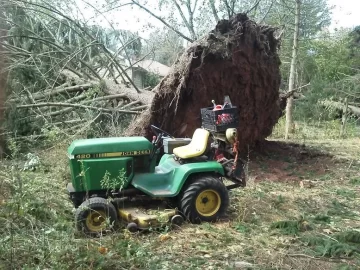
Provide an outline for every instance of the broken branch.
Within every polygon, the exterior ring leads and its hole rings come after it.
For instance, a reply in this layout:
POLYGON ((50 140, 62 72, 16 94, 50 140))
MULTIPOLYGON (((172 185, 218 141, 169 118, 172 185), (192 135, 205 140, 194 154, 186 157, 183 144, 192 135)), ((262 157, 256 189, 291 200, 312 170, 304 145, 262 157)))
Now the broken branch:
MULTIPOLYGON (((33 99, 36 99, 48 97, 52 96, 66 92, 74 92, 88 90, 94 84, 90 83, 88 83, 86 84, 73 86, 61 88, 50 89, 46 90, 43 92, 39 92, 32 95, 33 99)), ((22 99, 21 98, 21 97, 17 98, 14 98, 9 100, 9 102, 16 102, 22 99)))
POLYGON ((307 84, 302 86, 294 89, 290 91, 283 93, 279 94, 281 95, 281 98, 288 98, 292 96, 297 92, 299 92, 300 89, 301 91, 301 89, 310 85, 310 83, 307 84))

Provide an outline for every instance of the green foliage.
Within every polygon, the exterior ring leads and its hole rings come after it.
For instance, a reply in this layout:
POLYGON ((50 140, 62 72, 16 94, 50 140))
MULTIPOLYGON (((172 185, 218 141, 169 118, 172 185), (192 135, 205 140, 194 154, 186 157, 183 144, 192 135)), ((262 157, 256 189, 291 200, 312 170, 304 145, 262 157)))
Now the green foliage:
POLYGON ((107 170, 104 176, 101 180, 100 183, 102 188, 108 190, 113 191, 117 190, 121 191, 127 181, 126 172, 124 168, 123 167, 120 171, 119 169, 119 175, 114 178, 111 178, 111 175, 107 170))
POLYGON ((358 103, 360 100, 359 91, 360 87, 359 84, 360 46, 356 42, 357 38, 356 31, 351 31, 347 30, 337 32, 331 36, 327 33, 322 33, 317 39, 306 42, 301 54, 302 61, 301 72, 302 79, 306 82, 310 81, 311 85, 301 92, 305 96, 299 101, 295 103, 294 117, 296 120, 325 121, 337 118, 341 115, 339 109, 329 107, 325 107, 318 102, 322 100, 337 100, 342 101, 346 96, 350 102, 358 103))
POLYGON ((331 219, 331 217, 327 215, 321 214, 317 214, 313 219, 314 222, 323 223, 330 223, 331 219))
MULTIPOLYGON (((60 86, 73 86, 87 80, 99 79, 99 84, 94 86, 87 91, 84 98, 90 100, 101 95, 105 85, 97 73, 108 68, 112 71, 116 71, 113 63, 110 63, 108 51, 117 55, 117 61, 124 62, 129 58, 133 59, 140 56, 142 49, 141 40, 137 34, 124 30, 112 28, 107 28, 97 25, 89 25, 84 22, 73 17, 67 11, 75 7, 70 1, 56 1, 50 5, 46 1, 17 3, 13 1, 4 6, 4 10, 0 15, 4 22, 4 28, 9 31, 4 41, 9 52, 5 56, 8 64, 7 91, 10 97, 19 99, 8 103, 6 114, 5 130, 13 133, 12 137, 27 136, 31 134, 44 135, 47 143, 54 143, 60 133, 64 137, 78 131, 74 126, 60 124, 62 121, 71 120, 78 118, 91 121, 97 117, 98 112, 95 114, 83 109, 72 108, 70 113, 63 113, 56 116, 49 116, 49 112, 60 111, 63 107, 51 107, 49 111, 44 108, 16 108, 16 105, 35 103, 32 99, 33 95, 60 86)), ((119 131, 123 128, 121 124, 125 118, 114 114, 104 118, 99 128, 95 132, 89 127, 91 137, 109 133, 109 122, 114 125, 120 123, 119 131), (118 119, 110 119, 113 116, 118 119)), ((52 102, 68 102, 74 95, 79 96, 80 92, 54 96, 52 102)), ((36 102, 45 102, 51 100, 45 96, 41 101, 37 98, 36 102)), ((27 140, 26 144, 31 144, 32 140, 27 140)), ((96 106, 103 106, 97 102, 96 106)))
POLYGON ((336 190, 336 194, 341 196, 347 199, 353 199, 357 197, 356 195, 357 195, 355 191, 348 189, 342 188, 340 188, 336 190))
POLYGON ((331 36, 325 35, 316 40, 309 42, 308 51, 316 65, 315 75, 316 74, 327 81, 332 82, 337 81, 343 78, 347 75, 351 75, 354 74, 354 70, 352 70, 352 67, 356 66, 356 62, 360 62, 358 59, 350 56, 354 48, 351 46, 352 40, 349 35, 349 31, 343 32, 337 32, 335 36, 331 36))
POLYGON ((143 78, 144 88, 149 87, 154 88, 160 81, 160 77, 156 74, 149 72, 145 72, 143 78))
POLYGON ((349 209, 349 206, 343 202, 342 202, 337 199, 333 199, 329 204, 328 206, 328 210, 327 214, 331 216, 337 216, 343 218, 352 218, 356 217, 356 213, 349 209))
POLYGON ((297 235, 300 233, 299 232, 307 230, 310 228, 308 224, 305 220, 301 219, 299 220, 286 220, 275 222, 271 224, 270 229, 279 229, 282 234, 287 235, 297 235))
POLYGON ((353 185, 360 185, 360 177, 356 177, 356 176, 352 178, 351 177, 350 183, 353 185))
MULTIPOLYGON (((329 120, 330 116, 326 114, 335 115, 335 112, 325 111, 318 108, 319 115, 316 115, 316 107, 313 111, 314 115, 311 115, 311 110, 306 112, 304 107, 299 107, 302 105, 298 105, 295 110, 296 114, 294 117, 295 119, 295 126, 294 133, 289 135, 291 138, 301 140, 302 140, 305 144, 307 140, 319 139, 323 140, 330 139, 336 139, 340 138, 340 134, 341 124, 340 120, 329 120)), ((347 124, 345 138, 357 138, 359 130, 358 124, 354 120, 350 119, 347 124)), ((283 138, 284 134, 285 124, 285 116, 283 116, 274 127, 271 137, 274 138, 283 138)))
POLYGON ((358 263, 357 265, 353 265, 343 264, 338 267, 334 268, 334 270, 336 269, 337 270, 357 270, 358 268, 358 263))
POLYGON ((327 237, 321 236, 306 236, 302 237, 302 241, 303 241, 305 245, 310 246, 313 254, 317 256, 328 257, 350 257, 356 254, 360 253, 360 233, 357 231, 347 231, 339 233, 327 237))
POLYGON ((43 127, 41 130, 42 134, 44 134, 46 142, 51 144, 59 140, 59 136, 61 133, 61 132, 60 128, 55 126, 50 126, 52 127, 43 127))
POLYGON ((274 201, 273 203, 275 208, 279 208, 280 207, 285 203, 285 199, 284 196, 280 195, 278 195, 274 201))
POLYGON ((20 150, 21 150, 18 144, 14 138, 10 137, 7 140, 7 146, 10 152, 11 159, 12 158, 18 158, 19 156, 20 150))
MULTIPOLYGON (((341 233, 340 233, 335 236, 338 241, 352 243, 356 244, 360 244, 360 232, 358 231, 346 231, 341 233)), ((359 251, 360 253, 360 250, 359 251)))
POLYGON ((236 224, 235 226, 235 230, 241 233, 247 233, 251 231, 251 229, 247 226, 244 224, 238 223, 240 224, 236 224))
POLYGON ((185 49, 183 45, 183 40, 175 33, 166 29, 158 29, 150 33, 148 41, 144 47, 143 54, 148 54, 146 53, 152 52, 153 56, 153 59, 165 65, 170 66, 173 64, 178 57, 185 49))

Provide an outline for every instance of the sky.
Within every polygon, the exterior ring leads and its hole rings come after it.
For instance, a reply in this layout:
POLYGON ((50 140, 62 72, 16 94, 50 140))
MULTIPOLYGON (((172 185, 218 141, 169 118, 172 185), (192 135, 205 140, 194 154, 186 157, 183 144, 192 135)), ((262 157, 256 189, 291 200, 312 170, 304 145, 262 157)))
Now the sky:
MULTIPOLYGON (((138 33, 142 38, 147 38, 149 34, 149 22, 156 27, 163 27, 162 23, 144 11, 139 11, 139 9, 129 6, 125 6, 115 12, 106 13, 106 17, 100 16, 96 16, 96 21, 104 26, 109 26, 109 22, 113 24, 115 28, 119 28, 138 33)), ((328 0, 329 6, 333 6, 332 13, 332 22, 329 28, 330 32, 342 27, 353 27, 360 24, 360 0, 328 0)), ((94 3, 93 0, 74 0, 79 6, 81 11, 87 18, 94 17, 93 13, 94 9, 85 3, 94 3)), ((152 11, 156 6, 156 2, 153 0, 149 0, 150 6, 153 6, 152 11)), ((105 1, 103 0, 96 0, 97 3, 105 1)), ((154 13, 160 14, 158 10, 154 13)))
POLYGON ((360 25, 360 0, 328 0, 329 6, 335 6, 332 12, 332 23, 330 27, 331 30, 342 27, 353 27, 359 25, 360 25))

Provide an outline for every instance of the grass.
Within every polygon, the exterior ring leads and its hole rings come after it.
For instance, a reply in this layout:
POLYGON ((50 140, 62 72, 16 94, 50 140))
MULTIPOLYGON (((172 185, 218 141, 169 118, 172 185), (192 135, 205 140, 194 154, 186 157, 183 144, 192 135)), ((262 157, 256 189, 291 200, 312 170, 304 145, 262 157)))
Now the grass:
POLYGON ((250 158, 248 187, 231 191, 231 203, 228 213, 228 218, 212 224, 208 223, 197 225, 186 224, 175 230, 166 229, 134 234, 130 234, 121 229, 107 236, 94 239, 85 237, 76 232, 73 220, 73 209, 66 193, 65 185, 69 177, 67 158, 65 154, 66 146, 62 146, 38 153, 41 158, 42 166, 34 172, 21 170, 22 160, 4 161, 0 163, 0 243, 0 269, 232 269, 245 262, 253 265, 253 269, 360 269, 360 214, 359 210, 360 160, 359 140, 355 138, 340 140, 306 140, 306 147, 296 146, 275 141, 265 150, 265 154, 253 153, 250 158), (312 185, 300 187, 300 181, 308 181, 312 185))
MULTIPOLYGON (((294 132, 290 135, 292 139, 305 141, 310 140, 319 140, 340 139, 341 122, 340 118, 336 120, 328 121, 295 121, 294 126, 294 132)), ((343 138, 347 139, 350 138, 358 137, 360 130, 356 120, 349 120, 346 126, 346 130, 345 134, 343 138)), ((273 138, 279 139, 284 137, 285 125, 285 116, 280 118, 277 125, 275 127, 271 136, 273 138)))

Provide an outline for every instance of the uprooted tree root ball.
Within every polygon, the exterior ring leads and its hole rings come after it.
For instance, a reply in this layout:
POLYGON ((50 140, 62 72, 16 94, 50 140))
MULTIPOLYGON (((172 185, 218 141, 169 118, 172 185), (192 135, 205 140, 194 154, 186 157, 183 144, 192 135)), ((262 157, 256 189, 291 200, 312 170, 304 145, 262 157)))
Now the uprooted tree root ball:
POLYGON ((222 104, 225 95, 229 95, 233 104, 239 107, 239 124, 238 128, 240 149, 259 141, 269 136, 280 115, 279 111, 280 62, 277 52, 279 42, 274 35, 275 29, 268 26, 258 25, 244 14, 238 14, 229 20, 222 20, 217 25, 208 35, 192 44, 177 61, 173 66, 170 72, 153 91, 156 93, 149 109, 143 112, 129 127, 125 135, 139 135, 151 138, 152 134, 149 126, 152 124, 160 127, 177 137, 192 136, 195 129, 201 126, 200 108, 211 106, 211 100, 215 100, 217 104, 222 104))

